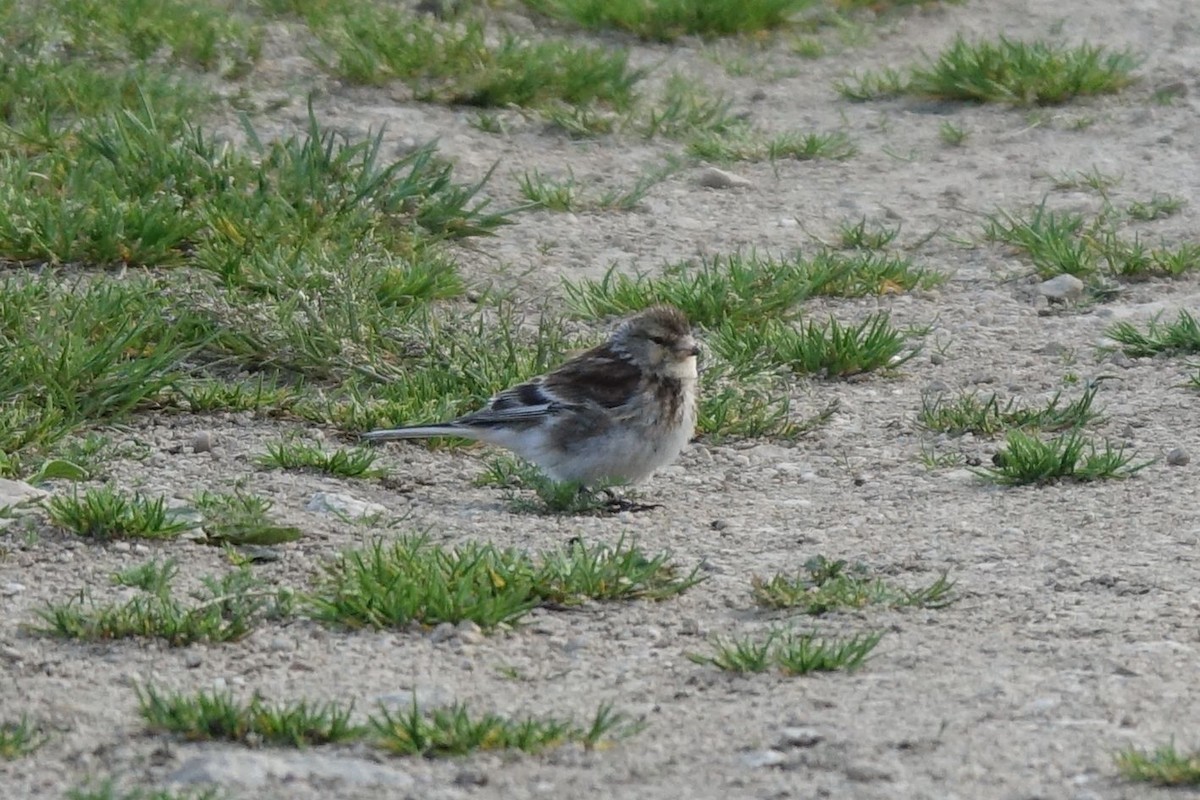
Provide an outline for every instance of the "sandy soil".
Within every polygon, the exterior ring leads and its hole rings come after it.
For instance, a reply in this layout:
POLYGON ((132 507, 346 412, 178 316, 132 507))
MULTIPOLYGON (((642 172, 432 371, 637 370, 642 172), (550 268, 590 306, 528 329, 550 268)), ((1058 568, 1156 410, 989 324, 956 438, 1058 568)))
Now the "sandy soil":
MULTIPOLYGON (((383 458, 408 489, 257 470, 250 459, 292 426, 231 415, 144 419, 118 435, 153 448, 152 457, 111 467, 120 486, 182 497, 246 479, 307 535, 258 573, 286 585, 304 586, 324 558, 376 535, 426 527, 439 542, 478 539, 533 549, 634 536, 648 550, 670 549, 683 566, 701 565, 707 581, 676 600, 537 613, 527 628, 508 635, 433 637, 412 632, 339 633, 302 620, 266 627, 238 644, 178 649, 140 642, 82 645, 37 638, 20 629, 43 604, 89 586, 99 600, 119 596, 107 576, 159 552, 180 558, 188 582, 226 568, 219 551, 196 544, 89 546, 53 530, 0 532, 0 708, 5 718, 27 713, 53 733, 37 756, 0 764, 4 798, 57 797, 89 776, 115 775, 123 787, 217 775, 233 798, 574 798, 1125 798, 1154 796, 1157 790, 1121 781, 1112 762, 1116 749, 1165 743, 1200 747, 1196 726, 1200 519, 1194 466, 1169 466, 1162 456, 1177 446, 1200 456, 1200 413, 1183 359, 1129 360, 1097 349, 1111 322, 1196 307, 1197 280, 1133 284, 1111 304, 1047 313, 1019 259, 995 246, 975 246, 984 213, 1040 202, 1094 213, 1102 202, 1093 192, 1054 189, 1054 177, 1093 168, 1121 178, 1110 198, 1119 204, 1165 192, 1191 201, 1179 214, 1141 228, 1173 245, 1193 237, 1200 217, 1200 5, 1162 0, 1124 2, 997 0, 918 12, 883 24, 870 41, 812 61, 774 52, 772 66, 795 69, 794 78, 729 77, 695 45, 638 48, 637 60, 700 74, 767 130, 846 130, 861 150, 848 161, 736 165, 752 187, 722 191, 699 188, 694 166, 656 187, 636 213, 526 214, 483 248, 462 253, 470 275, 530 287, 560 276, 598 275, 611 264, 642 270, 698 254, 811 248, 848 219, 901 224, 903 244, 919 243, 918 262, 952 275, 938 291, 825 305, 844 320, 887 307, 897 323, 935 326, 927 342, 948 344, 942 359, 930 347, 898 376, 851 383, 803 382, 794 389, 797 414, 812 414, 836 398, 841 409, 827 425, 796 443, 697 444, 646 489, 662 508, 639 514, 566 519, 513 514, 497 490, 473 486, 486 453, 391 446, 383 458), (449 761, 388 760, 360 747, 296 754, 179 742, 144 734, 131 685, 146 682, 182 691, 221 686, 270 698, 355 701, 361 712, 414 691, 423 704, 460 700, 479 710, 588 718, 601 700, 648 723, 640 736, 598 753, 566 748, 538 757, 487 755, 449 761), (1049 397, 1071 373, 1082 381, 1106 376, 1098 401, 1107 418, 1094 431, 1158 461, 1127 482, 1009 489, 988 486, 965 470, 927 470, 920 461, 923 435, 914 422, 923 391, 980 389, 1030 401, 1049 397), (815 553, 867 563, 910 586, 950 572, 960 600, 945 610, 848 613, 815 621, 824 632, 888 631, 861 672, 801 678, 730 676, 687 660, 711 635, 759 632, 782 619, 753 609, 750 577, 798 568, 815 553), (1139 84, 1118 96, 1037 112, 903 101, 851 105, 831 85, 852 70, 906 64, 959 34, 1091 41, 1143 55, 1139 84), (317 491, 337 491, 382 504, 406 521, 391 531, 348 525, 304 509, 317 491), (970 131, 964 147, 946 147, 937 136, 943 119, 970 131), (1178 81, 1188 92, 1169 107, 1152 102, 1153 89, 1178 81), (189 442, 202 430, 214 436, 213 452, 194 454, 189 442)), ((386 124, 395 148, 437 137, 468 179, 501 162, 491 192, 500 205, 519 201, 512 173, 574 171, 579 181, 627 186, 676 146, 652 141, 576 143, 522 124, 500 137, 469 127, 467 111, 394 102, 391 93, 327 85, 315 108, 321 117, 354 132, 386 124)), ((264 98, 290 93, 290 103, 261 123, 266 134, 297 130, 305 115, 301 86, 318 77, 288 54, 282 37, 248 86, 264 98)), ((968 438, 957 446, 986 462, 997 444, 968 438)))

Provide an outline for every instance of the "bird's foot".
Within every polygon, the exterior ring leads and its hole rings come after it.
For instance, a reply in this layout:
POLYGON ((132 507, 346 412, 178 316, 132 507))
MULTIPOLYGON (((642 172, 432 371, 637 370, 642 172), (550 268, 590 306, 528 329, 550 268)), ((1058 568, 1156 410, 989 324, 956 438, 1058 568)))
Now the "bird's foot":
POLYGON ((661 504, 639 502, 619 495, 610 487, 606 487, 600 490, 606 499, 604 506, 605 511, 612 514, 624 512, 637 513, 662 508, 661 504))

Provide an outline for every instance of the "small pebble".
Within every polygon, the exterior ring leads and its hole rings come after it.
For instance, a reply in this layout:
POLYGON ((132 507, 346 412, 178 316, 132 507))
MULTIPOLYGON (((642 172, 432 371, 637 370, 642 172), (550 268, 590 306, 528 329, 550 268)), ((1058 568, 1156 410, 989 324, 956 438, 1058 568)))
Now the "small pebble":
POLYGON ((1064 273, 1041 283, 1038 288, 1039 293, 1051 303, 1062 303, 1073 302, 1079 299, 1082 295, 1085 285, 1080 279, 1072 275, 1064 273))
POLYGON ((459 786, 484 786, 488 784, 489 780, 488 775, 484 772, 480 770, 470 769, 465 769, 458 772, 454 779, 454 783, 459 786))
POLYGON ((464 644, 477 644, 484 641, 484 635, 479 625, 471 620, 463 620, 457 626, 455 630, 458 640, 464 644))
POLYGON ((192 448, 195 453, 201 453, 210 452, 213 447, 213 435, 208 431, 203 431, 196 434, 192 440, 192 448))
POLYGON ((701 171, 696 178, 699 185, 706 188, 721 189, 747 187, 752 185, 748 179, 715 167, 710 167, 701 171))
POLYGON ((195 651, 184 653, 183 663, 185 667, 189 669, 194 669, 200 667, 204 661, 201 653, 195 651))
POLYGON ((1166 461, 1168 465, 1175 466, 1186 466, 1190 461, 1190 456, 1185 449, 1176 447, 1167 453, 1166 461))
POLYGON ((26 590, 26 586, 18 582, 9 582, 0 587, 0 595, 7 597, 12 597, 26 590))
POLYGON ((437 644, 448 640, 452 638, 456 635, 457 631, 454 625, 448 622, 444 622, 437 625, 430 634, 429 638, 432 643, 437 644))
POLYGON ((821 742, 824 738, 822 734, 815 729, 807 727, 787 727, 781 730, 781 741, 779 747, 811 747, 821 742))
POLYGON ((289 638, 285 636, 276 636, 270 640, 267 647, 269 651, 278 652, 289 652, 295 649, 295 643, 289 638))

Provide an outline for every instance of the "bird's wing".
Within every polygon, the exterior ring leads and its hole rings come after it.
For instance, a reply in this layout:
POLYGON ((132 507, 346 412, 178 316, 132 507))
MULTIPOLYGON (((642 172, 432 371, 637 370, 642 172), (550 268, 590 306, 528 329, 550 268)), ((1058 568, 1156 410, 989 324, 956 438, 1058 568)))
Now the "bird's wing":
POLYGON ((630 361, 626 356, 607 345, 602 345, 588 351, 569 361, 544 377, 543 384, 545 393, 568 405, 591 405, 609 409, 615 409, 626 405, 635 398, 643 382, 644 375, 641 369, 630 361))
POLYGON ((541 377, 531 381, 514 386, 495 395, 485 407, 456 419, 454 424, 482 426, 501 425, 534 421, 545 417, 565 405, 560 401, 545 391, 541 377))
POLYGON ((548 374, 505 390, 494 396, 484 408, 455 420, 455 424, 471 426, 492 426, 536 421, 569 409, 594 408, 614 409, 626 405, 633 397, 641 384, 642 372, 624 357, 605 346, 600 346, 584 353, 548 374))

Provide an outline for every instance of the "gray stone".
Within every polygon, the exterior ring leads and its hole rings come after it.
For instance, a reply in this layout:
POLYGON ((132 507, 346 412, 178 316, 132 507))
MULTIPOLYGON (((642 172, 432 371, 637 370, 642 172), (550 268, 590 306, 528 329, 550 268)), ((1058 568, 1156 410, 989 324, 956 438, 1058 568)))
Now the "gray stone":
POLYGON ((12 597, 26 590, 26 586, 18 582, 8 582, 0 586, 0 595, 7 597, 12 597))
POLYGON ((22 481, 5 479, 0 478, 0 509, 12 507, 37 502, 48 496, 49 493, 22 481))
POLYGON ((1041 283, 1038 288, 1039 293, 1052 303, 1064 303, 1077 301, 1082 295, 1084 288, 1084 283, 1078 278, 1072 275, 1064 273, 1041 283))
POLYGON ((701 171, 696 178, 699 185, 706 188, 720 189, 749 187, 753 184, 748 179, 715 167, 708 167, 701 171))
POLYGON ((787 758, 783 752, 773 749, 751 751, 740 754, 740 759, 744 765, 752 768, 779 767, 786 763, 787 758))
MULTIPOLYGON (((360 787, 386 787, 394 790, 409 791, 415 783, 410 775, 389 765, 375 763, 366 759, 319 754, 310 750, 302 753, 272 752, 254 752, 223 750, 205 753, 190 758, 167 778, 170 783, 189 785, 213 784, 242 789, 257 789, 269 784, 279 785, 320 783, 323 789, 329 789, 329 784, 360 787)), ((337 796, 339 792, 333 791, 330 796, 337 796)))
POLYGON ((429 638, 431 643, 438 644, 448 641, 456 636, 457 631, 455 627, 452 623, 446 622, 441 622, 430 633, 429 638))
POLYGON ((344 493, 316 492, 306 505, 307 510, 318 513, 326 513, 354 519, 375 515, 387 514, 387 508, 379 503, 365 501, 344 493))
POLYGON ((213 448, 213 435, 208 431, 201 431, 194 436, 191 443, 192 448, 195 453, 201 453, 210 452, 213 448))
POLYGON ((1166 459, 1167 464, 1173 466, 1186 466, 1190 461, 1190 455, 1185 449, 1178 447, 1168 452, 1166 459))
POLYGON ((458 640, 464 644, 478 644, 484 641, 485 637, 479 625, 471 620, 462 620, 457 625, 455 631, 458 640))
POLYGON ((821 742, 825 737, 815 729, 807 727, 787 727, 782 729, 779 747, 811 747, 821 742))

